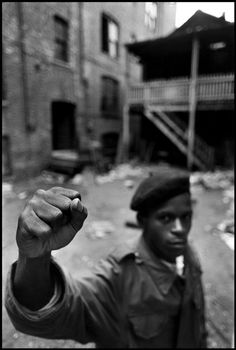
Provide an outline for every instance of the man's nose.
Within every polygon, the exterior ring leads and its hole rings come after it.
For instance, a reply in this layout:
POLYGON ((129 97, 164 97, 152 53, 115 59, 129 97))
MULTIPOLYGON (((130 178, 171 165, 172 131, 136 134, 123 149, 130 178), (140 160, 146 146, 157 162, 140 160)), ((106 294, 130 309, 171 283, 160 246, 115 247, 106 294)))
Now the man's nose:
POLYGON ((173 224, 171 231, 177 233, 182 233, 184 232, 184 228, 182 224, 180 219, 178 218, 176 218, 173 224))

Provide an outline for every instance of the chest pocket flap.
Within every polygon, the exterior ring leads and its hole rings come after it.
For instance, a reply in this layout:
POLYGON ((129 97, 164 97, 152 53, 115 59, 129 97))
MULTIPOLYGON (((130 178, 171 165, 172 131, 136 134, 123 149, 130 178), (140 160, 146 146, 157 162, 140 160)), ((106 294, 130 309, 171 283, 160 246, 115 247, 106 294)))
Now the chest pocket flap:
POLYGON ((158 336, 164 329, 168 321, 168 315, 158 314, 149 314, 147 315, 130 316, 129 319, 132 328, 135 334, 140 337, 145 339, 149 339, 158 336))

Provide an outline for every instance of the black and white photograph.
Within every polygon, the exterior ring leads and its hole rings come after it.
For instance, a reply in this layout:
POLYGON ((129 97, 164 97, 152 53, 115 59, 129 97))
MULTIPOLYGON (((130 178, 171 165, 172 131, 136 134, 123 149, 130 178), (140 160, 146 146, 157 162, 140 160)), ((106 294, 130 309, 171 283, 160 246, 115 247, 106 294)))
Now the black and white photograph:
POLYGON ((2 348, 164 348, 195 349, 234 348, 234 114, 234 2, 17 2, 2 2, 2 348))

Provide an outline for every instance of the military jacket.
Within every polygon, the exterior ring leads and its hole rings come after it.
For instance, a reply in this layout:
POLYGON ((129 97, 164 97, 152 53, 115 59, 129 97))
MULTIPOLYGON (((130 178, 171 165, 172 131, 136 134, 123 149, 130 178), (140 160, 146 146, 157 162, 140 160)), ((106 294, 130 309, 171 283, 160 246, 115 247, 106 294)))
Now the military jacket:
POLYGON ((91 271, 85 276, 75 279, 62 269, 56 261, 52 258, 52 264, 57 281, 60 285, 60 298, 43 313, 31 312, 26 312, 16 299, 13 293, 12 283, 15 267, 14 263, 8 275, 5 299, 5 305, 9 315, 16 329, 24 333, 45 338, 56 339, 72 339, 84 344, 94 342, 97 347, 158 348, 206 348, 206 334, 204 308, 204 298, 201 277, 201 269, 199 261, 189 244, 184 257, 185 263, 184 277, 179 277, 174 269, 154 255, 146 245, 142 237, 119 246, 105 259, 100 262, 95 271, 91 271))

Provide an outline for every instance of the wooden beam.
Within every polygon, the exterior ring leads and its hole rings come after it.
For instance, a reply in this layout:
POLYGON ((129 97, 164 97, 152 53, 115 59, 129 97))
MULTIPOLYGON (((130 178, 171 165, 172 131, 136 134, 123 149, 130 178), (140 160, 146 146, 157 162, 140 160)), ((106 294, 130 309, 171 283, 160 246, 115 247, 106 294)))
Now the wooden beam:
POLYGON ((188 139, 188 144, 187 165, 189 170, 191 171, 193 162, 194 143, 195 131, 196 106, 197 104, 196 88, 197 84, 198 67, 199 59, 199 45, 200 47, 199 41, 197 37, 193 37, 192 48, 191 69, 191 78, 189 94, 189 105, 190 109, 189 116, 188 139))

